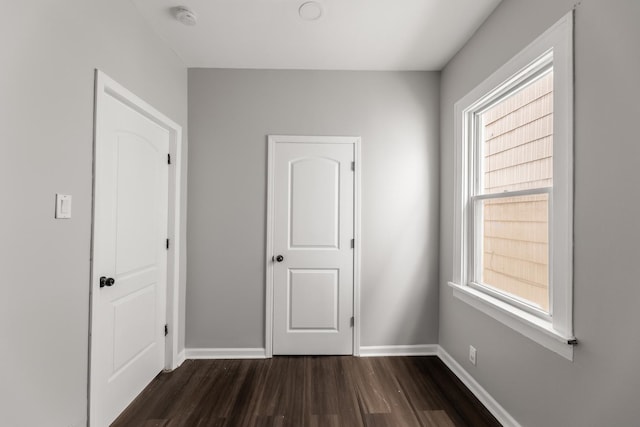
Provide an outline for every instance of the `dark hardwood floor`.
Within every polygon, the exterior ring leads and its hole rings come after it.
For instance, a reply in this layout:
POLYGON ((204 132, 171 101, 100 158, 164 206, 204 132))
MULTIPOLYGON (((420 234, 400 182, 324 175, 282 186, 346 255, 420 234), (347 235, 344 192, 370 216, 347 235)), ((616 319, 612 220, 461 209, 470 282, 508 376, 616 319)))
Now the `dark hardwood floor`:
POLYGON ((134 402, 121 414, 111 427, 133 426, 138 427, 232 427, 239 426, 272 427, 372 427, 471 426, 476 427, 501 425, 437 357, 399 357, 359 358, 348 356, 300 357, 276 357, 264 360, 189 360, 172 373, 160 373, 134 402))

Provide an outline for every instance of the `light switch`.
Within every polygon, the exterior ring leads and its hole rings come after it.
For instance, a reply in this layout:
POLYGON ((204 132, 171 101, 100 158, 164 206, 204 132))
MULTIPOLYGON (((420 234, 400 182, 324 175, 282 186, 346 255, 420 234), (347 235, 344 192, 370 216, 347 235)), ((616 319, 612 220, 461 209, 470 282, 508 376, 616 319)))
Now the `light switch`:
POLYGON ((71 210, 72 196, 68 195, 56 194, 56 210, 55 217, 58 219, 66 219, 71 218, 71 210))

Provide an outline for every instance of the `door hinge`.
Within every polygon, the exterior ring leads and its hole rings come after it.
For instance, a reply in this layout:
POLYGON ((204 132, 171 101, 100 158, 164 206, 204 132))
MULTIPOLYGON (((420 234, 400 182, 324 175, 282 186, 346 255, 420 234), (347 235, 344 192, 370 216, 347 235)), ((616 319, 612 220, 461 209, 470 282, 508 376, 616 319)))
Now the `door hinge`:
POLYGON ((351 164, 351 170, 354 171, 355 171, 355 161, 352 161, 351 164))
POLYGON ((353 249, 355 246, 355 239, 351 239, 351 248, 353 249))
POLYGON ((167 164, 171 165, 171 156, 169 152, 167 155, 167 164))
POLYGON ((352 316, 350 320, 350 326, 353 327, 354 327, 355 321, 354 317, 352 316))
POLYGON ((164 336, 167 336, 168 334, 168 326, 166 323, 164 326, 164 336))
POLYGON ((168 250, 170 246, 170 239, 167 238, 166 241, 166 249, 168 250))

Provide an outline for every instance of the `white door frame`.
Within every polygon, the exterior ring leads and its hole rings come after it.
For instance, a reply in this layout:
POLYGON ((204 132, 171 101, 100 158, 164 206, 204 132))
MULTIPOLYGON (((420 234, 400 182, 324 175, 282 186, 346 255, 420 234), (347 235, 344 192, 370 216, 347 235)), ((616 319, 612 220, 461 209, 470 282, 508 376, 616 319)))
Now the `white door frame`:
POLYGON ((171 166, 168 173, 169 177, 168 200, 168 225, 167 236, 170 240, 170 245, 167 256, 167 270, 166 321, 170 331, 165 338, 165 369, 170 370, 177 368, 181 362, 178 357, 180 258, 180 222, 182 127, 170 119, 96 68, 95 77, 95 85, 93 171, 92 233, 91 250, 90 309, 89 346, 89 419, 91 419, 91 408, 92 404, 90 394, 93 371, 91 352, 93 335, 94 311, 97 296, 94 292, 93 273, 94 262, 95 204, 96 192, 101 190, 95 187, 96 144, 100 136, 99 132, 102 127, 102 118, 98 113, 106 101, 106 96, 114 97, 169 132, 169 152, 171 159, 171 166))
POLYGON ((360 152, 361 138, 350 136, 306 136, 268 135, 268 142, 267 218, 267 236, 265 264, 266 268, 265 343, 265 356, 269 358, 273 357, 273 308, 274 304, 273 293, 273 281, 274 265, 272 261, 274 236, 274 206, 275 184, 274 174, 275 156, 275 148, 278 143, 313 143, 352 144, 354 148, 355 169, 354 174, 354 243, 353 276, 353 313, 354 319, 353 342, 353 356, 360 356, 360 257, 361 241, 360 237, 361 201, 361 157, 360 152))

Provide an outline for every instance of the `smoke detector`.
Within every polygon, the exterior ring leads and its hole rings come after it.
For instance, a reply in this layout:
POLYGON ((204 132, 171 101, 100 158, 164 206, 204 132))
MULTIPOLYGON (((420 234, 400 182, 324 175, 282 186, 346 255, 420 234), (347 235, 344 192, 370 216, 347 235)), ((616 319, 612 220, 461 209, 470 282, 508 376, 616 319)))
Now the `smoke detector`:
POLYGON ((309 1, 304 3, 300 6, 298 11, 300 16, 303 20, 312 21, 318 20, 322 15, 323 12, 321 4, 316 1, 309 1))
POLYGON ((174 15, 177 20, 183 24, 188 26, 192 26, 196 25, 197 21, 197 15, 192 10, 185 6, 181 6, 174 8, 174 15))

